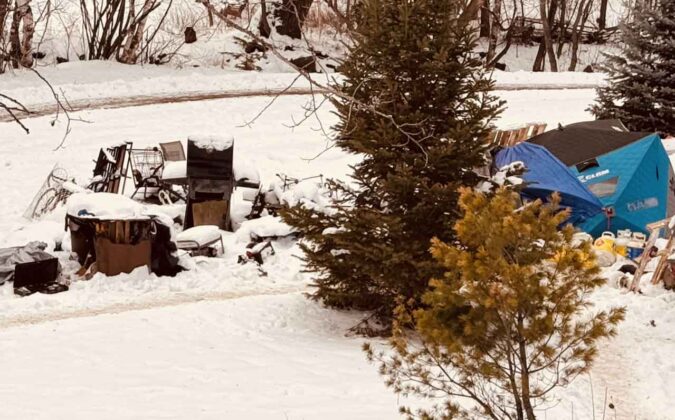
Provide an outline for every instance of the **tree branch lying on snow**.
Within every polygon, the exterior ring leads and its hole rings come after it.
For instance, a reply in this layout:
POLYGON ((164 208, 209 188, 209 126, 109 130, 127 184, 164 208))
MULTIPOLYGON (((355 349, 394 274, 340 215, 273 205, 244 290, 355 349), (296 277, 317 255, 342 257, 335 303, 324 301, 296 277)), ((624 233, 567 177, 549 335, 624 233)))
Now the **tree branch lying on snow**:
POLYGON ((29 129, 24 125, 17 114, 17 113, 29 114, 30 112, 22 103, 15 99, 9 96, 0 93, 0 108, 6 111, 19 126, 28 134, 30 133, 29 129))

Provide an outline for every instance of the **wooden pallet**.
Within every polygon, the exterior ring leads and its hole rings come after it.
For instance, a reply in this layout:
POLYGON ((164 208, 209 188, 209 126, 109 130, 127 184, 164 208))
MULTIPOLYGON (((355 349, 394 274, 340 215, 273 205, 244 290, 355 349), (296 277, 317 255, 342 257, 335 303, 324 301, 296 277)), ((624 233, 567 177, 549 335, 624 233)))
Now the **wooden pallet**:
POLYGON ((508 147, 516 145, 544 132, 546 128, 546 123, 530 123, 521 127, 509 130, 496 130, 489 133, 487 137, 487 142, 492 145, 504 147, 508 147))

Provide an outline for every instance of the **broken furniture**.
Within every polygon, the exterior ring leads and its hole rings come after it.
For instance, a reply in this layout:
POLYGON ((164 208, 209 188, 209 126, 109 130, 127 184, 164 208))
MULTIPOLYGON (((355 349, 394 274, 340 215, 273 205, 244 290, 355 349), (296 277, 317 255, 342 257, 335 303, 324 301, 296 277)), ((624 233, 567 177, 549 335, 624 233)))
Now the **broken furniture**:
POLYGON ((207 225, 215 225, 224 230, 228 230, 230 226, 229 212, 231 196, 235 185, 233 169, 233 139, 213 136, 197 137, 193 136, 188 139, 188 148, 186 174, 189 189, 184 227, 187 229, 194 226, 207 225))
MULTIPOLYGON (((126 169, 124 164, 129 150, 131 150, 133 145, 130 141, 100 150, 93 173, 93 179, 87 188, 95 192, 100 192, 117 193, 120 191, 121 179, 123 175, 127 173, 128 163, 126 169)), ((124 184, 121 189, 124 190, 124 184)))
POLYGON ((174 191, 173 187, 177 186, 184 191, 187 187, 187 165, 185 152, 181 141, 173 141, 175 142, 160 143, 160 147, 164 161, 164 167, 161 174, 161 182, 174 193, 171 194, 178 196, 184 201, 186 201, 184 192, 180 194, 174 191))
MULTIPOLYGON (((93 171, 93 177, 86 189, 97 192, 119 193, 121 184, 123 192, 126 181, 122 182, 121 178, 126 174, 130 161, 125 162, 132 147, 132 143, 128 142, 105 148, 101 148, 93 171)), ((52 211, 61 204, 65 203, 70 195, 85 189, 77 185, 70 179, 66 170, 56 164, 24 213, 24 217, 31 219, 36 219, 52 211)))
POLYGON ((188 252, 192 255, 209 256, 217 256, 219 251, 215 246, 220 245, 220 254, 224 253, 224 247, 220 227, 213 225, 194 226, 181 232, 176 237, 176 242, 178 249, 184 250, 188 252))
POLYGON ((175 162, 186 161, 186 157, 184 149, 181 141, 174 141, 172 142, 160 143, 160 149, 161 147, 163 157, 165 162, 175 162))

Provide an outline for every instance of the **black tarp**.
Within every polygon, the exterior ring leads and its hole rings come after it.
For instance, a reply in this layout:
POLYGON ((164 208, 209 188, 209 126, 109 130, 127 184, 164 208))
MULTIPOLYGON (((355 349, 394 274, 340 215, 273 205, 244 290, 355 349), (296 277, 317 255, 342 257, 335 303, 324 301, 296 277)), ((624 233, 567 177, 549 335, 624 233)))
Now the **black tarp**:
POLYGON ((629 132, 619 120, 600 120, 572 124, 543 133, 528 140, 530 142, 543 146, 567 166, 571 166, 584 162, 625 146, 650 135, 652 133, 629 132))

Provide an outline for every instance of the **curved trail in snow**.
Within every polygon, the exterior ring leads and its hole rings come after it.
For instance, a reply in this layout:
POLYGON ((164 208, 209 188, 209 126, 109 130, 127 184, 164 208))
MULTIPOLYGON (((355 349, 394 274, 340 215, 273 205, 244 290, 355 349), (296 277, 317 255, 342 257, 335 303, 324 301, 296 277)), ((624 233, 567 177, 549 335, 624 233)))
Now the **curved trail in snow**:
MULTIPOLYGON (((173 94, 121 97, 111 97, 68 101, 69 112, 77 112, 85 110, 104 109, 113 109, 161 104, 191 102, 232 98, 268 96, 282 96, 324 94, 326 90, 303 88, 285 88, 283 89, 240 90, 209 92, 189 92, 173 94)), ((496 92, 503 91, 572 90, 595 89, 598 85, 590 84, 539 84, 531 85, 509 84, 498 85, 494 88, 496 92)), ((35 118, 55 114, 57 106, 54 102, 39 104, 27 105, 30 110, 30 114, 18 115, 20 119, 35 118)), ((10 122, 14 119, 9 114, 2 114, 0 118, 0 122, 10 122)))
POLYGON ((175 306, 208 301, 218 301, 235 299, 252 296, 265 296, 290 294, 308 291, 308 286, 289 286, 276 288, 236 291, 219 291, 200 293, 180 293, 149 299, 144 299, 120 303, 113 303, 99 307, 89 308, 77 308, 69 310, 41 313, 34 313, 23 315, 12 315, 0 318, 0 331, 14 327, 78 318, 96 317, 100 315, 117 314, 125 312, 175 306))

